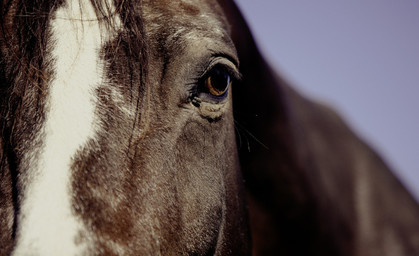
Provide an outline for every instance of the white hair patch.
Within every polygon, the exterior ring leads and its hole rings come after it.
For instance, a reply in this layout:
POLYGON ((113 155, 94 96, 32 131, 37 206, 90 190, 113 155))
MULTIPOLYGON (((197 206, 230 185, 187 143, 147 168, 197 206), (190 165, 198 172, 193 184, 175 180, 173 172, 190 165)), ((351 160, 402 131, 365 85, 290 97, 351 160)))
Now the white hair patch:
MULTIPOLYGON (((17 242, 13 255, 85 255, 90 245, 85 241, 81 243, 78 239, 81 233, 86 233, 82 220, 76 216, 72 209, 71 167, 75 154, 82 149, 88 140, 94 138, 99 123, 95 115, 95 111, 97 103, 96 90, 103 82, 104 63, 101 59, 100 52, 104 44, 113 35, 104 26, 100 26, 94 10, 89 1, 69 0, 64 5, 58 8, 49 25, 52 37, 49 41, 53 63, 54 76, 50 82, 45 110, 45 121, 39 135, 42 142, 42 149, 32 149, 37 152, 38 159, 31 166, 30 162, 27 172, 30 178, 23 195, 23 201, 18 219, 17 242)), ((117 19, 116 15, 112 16, 117 19)))

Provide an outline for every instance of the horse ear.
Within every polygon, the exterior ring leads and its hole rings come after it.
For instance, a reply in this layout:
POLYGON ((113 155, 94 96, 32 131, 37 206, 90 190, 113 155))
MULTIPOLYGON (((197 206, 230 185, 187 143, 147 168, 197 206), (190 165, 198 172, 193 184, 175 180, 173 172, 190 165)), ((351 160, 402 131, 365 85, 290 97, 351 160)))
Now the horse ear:
POLYGON ((372 255, 376 252, 398 250, 416 255, 419 251, 419 208, 416 202, 393 175, 380 158, 353 133, 339 116, 329 107, 312 101, 303 97, 289 86, 267 63, 258 50, 247 25, 235 4, 231 1, 219 1, 231 27, 231 35, 239 56, 242 80, 233 87, 233 105, 239 155, 246 190, 253 244, 253 252, 257 255, 276 255, 281 254, 304 255, 348 255, 359 254, 372 255), (389 235, 383 238, 383 229, 389 235))

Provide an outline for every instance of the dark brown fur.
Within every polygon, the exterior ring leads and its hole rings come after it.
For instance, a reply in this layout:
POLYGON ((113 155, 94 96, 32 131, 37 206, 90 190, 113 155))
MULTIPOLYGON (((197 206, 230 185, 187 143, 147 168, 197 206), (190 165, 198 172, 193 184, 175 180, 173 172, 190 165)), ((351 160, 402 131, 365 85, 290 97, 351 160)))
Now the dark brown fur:
POLYGON ((413 198, 392 174, 380 158, 351 132, 345 123, 329 108, 304 98, 296 92, 268 66, 259 53, 245 23, 237 9, 230 1, 219 1, 226 13, 232 26, 232 37, 238 50, 243 80, 234 96, 235 119, 250 133, 260 141, 249 139, 249 145, 242 145, 240 152, 242 171, 246 181, 252 234, 253 235, 253 255, 419 255, 419 207, 413 198))

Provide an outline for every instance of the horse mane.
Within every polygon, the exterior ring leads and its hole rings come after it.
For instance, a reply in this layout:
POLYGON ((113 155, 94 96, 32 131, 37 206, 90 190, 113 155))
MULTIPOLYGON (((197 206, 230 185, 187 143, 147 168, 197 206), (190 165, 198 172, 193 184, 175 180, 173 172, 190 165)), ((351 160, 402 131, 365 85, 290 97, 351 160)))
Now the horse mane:
MULTIPOLYGON (((13 50, 13 57, 22 64, 25 60, 29 66, 41 70, 43 60, 45 56, 48 32, 47 28, 50 17, 59 6, 65 4, 64 0, 21 0, 17 1, 11 0, 1 0, 0 5, 0 45, 2 52, 2 61, 4 58, 4 49, 13 50), (15 46, 19 46, 18 50, 15 46)), ((145 59, 144 34, 141 13, 141 2, 130 0, 114 0, 112 4, 116 7, 111 7, 108 1, 100 0, 90 0, 95 11, 99 21, 109 28, 116 28, 116 26, 111 18, 112 15, 118 14, 124 28, 127 32, 129 37, 137 40, 127 40, 130 42, 137 42, 128 45, 129 52, 140 59, 145 59)))
MULTIPOLYGON (((47 83, 53 72, 48 68, 50 60, 45 56, 48 52, 47 45, 49 37, 48 23, 57 8, 65 4, 65 0, 1 0, 0 6, 0 113, 4 120, 8 118, 9 122, 1 120, 2 139, 10 138, 12 131, 4 133, 6 126, 13 130, 14 124, 19 118, 23 103, 28 96, 28 88, 37 88, 38 92, 36 96, 32 95, 32 100, 36 97, 35 104, 40 104, 40 98, 44 96, 47 83)), ((107 0, 90 0, 100 23, 110 29, 119 29, 123 35, 118 42, 130 58, 127 62, 127 66, 133 58, 140 63, 141 87, 144 87, 147 62, 147 58, 141 9, 141 1, 127 0, 113 0, 113 5, 107 0), (120 20, 123 28, 117 28, 111 15, 119 15, 120 20)), ((80 4, 84 0, 79 0, 80 4)), ((116 48, 111 48, 106 51, 116 48)))

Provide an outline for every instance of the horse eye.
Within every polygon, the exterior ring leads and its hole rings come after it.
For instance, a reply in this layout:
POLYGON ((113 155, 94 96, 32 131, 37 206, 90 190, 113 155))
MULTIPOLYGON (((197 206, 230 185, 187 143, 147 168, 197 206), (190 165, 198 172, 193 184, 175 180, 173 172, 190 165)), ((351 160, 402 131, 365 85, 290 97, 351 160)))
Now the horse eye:
POLYGON ((204 87, 205 91, 213 96, 218 97, 225 95, 228 90, 229 86, 232 84, 232 80, 230 74, 225 70, 217 68, 215 68, 210 72, 209 76, 205 79, 204 83, 204 87))

